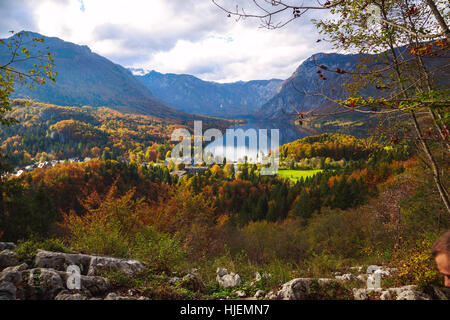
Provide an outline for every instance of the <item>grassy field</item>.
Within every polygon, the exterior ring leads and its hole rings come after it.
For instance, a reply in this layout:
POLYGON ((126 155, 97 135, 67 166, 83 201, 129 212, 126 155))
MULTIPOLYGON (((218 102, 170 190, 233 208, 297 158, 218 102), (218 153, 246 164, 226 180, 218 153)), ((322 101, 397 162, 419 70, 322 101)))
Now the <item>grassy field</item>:
POLYGON ((322 170, 279 170, 278 172, 278 176, 288 178, 293 181, 296 181, 301 178, 305 178, 313 176, 318 173, 324 171, 322 170))

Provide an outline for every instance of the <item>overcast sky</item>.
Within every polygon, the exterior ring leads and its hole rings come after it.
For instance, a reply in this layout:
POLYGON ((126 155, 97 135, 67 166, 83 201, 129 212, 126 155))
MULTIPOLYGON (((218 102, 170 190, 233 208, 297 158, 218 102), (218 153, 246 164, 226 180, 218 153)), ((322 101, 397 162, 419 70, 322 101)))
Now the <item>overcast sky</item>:
MULTIPOLYGON (((164 73, 185 73, 194 75, 205 80, 224 82, 244 80, 279 78, 287 79, 302 61, 317 52, 329 51, 326 42, 315 43, 319 35, 310 21, 311 16, 295 21, 283 29, 274 31, 261 28, 258 20, 252 19, 236 22, 235 18, 230 18, 209 0, 0 0, 0 37, 7 37, 9 30, 19 31, 23 30, 34 31, 47 36, 55 36, 71 42, 88 46, 95 52, 126 67, 143 68, 164 73)), ((236 0, 221 0, 232 7, 236 0)), ((247 4, 248 10, 252 1, 246 0, 238 0, 247 4)))

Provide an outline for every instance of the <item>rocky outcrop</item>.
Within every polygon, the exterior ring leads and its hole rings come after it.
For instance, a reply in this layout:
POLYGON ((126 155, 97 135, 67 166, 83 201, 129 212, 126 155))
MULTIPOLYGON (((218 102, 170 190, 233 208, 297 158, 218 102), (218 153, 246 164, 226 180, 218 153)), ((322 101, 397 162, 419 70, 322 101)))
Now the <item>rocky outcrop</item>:
POLYGON ((16 246, 14 243, 10 242, 0 242, 0 251, 7 250, 13 250, 17 247, 16 246))
POLYGON ((309 278, 298 278, 290 281, 284 284, 277 294, 277 299, 282 300, 303 300, 314 299, 315 295, 320 291, 331 285, 334 286, 339 286, 338 282, 333 279, 321 278, 317 279, 309 278))
POLYGON ((144 265, 138 261, 91 255, 54 252, 39 250, 34 258, 33 266, 29 266, 25 263, 20 264, 17 254, 9 249, 15 245, 8 243, 0 243, 0 248, 9 248, 1 251, 0 258, 1 267, 0 278, 0 300, 48 300, 52 299, 59 300, 75 300, 102 299, 112 290, 108 279, 99 275, 105 271, 116 270, 130 276, 145 269, 144 265), (78 270, 79 267, 80 274, 75 276, 79 278, 80 289, 69 286, 71 279, 74 275, 70 269, 78 270))
POLYGON ((52 252, 41 250, 39 250, 35 259, 35 265, 44 268, 50 268, 61 271, 66 271, 68 266, 73 265, 80 267, 81 273, 83 275, 92 276, 101 275, 104 271, 116 270, 124 273, 128 275, 132 275, 136 273, 144 270, 144 266, 140 261, 122 259, 110 257, 88 255, 82 254, 73 254, 52 252))
POLYGON ((80 267, 81 273, 86 275, 88 271, 93 256, 81 254, 71 254, 67 253, 53 252, 42 250, 38 250, 38 254, 37 252, 34 263, 37 267, 44 268, 51 268, 56 270, 65 271, 71 265, 76 265, 80 267))
POLYGON ((87 274, 89 276, 94 276, 100 274, 104 271, 107 271, 112 269, 115 270, 120 271, 130 276, 136 273, 140 272, 144 270, 144 266, 141 262, 134 260, 128 260, 108 257, 92 256, 87 274))
MULTIPOLYGON (((0 242, 0 248, 7 248, 0 252, 0 300, 144 300, 148 298, 139 295, 140 290, 124 292, 115 292, 109 281, 105 276, 105 271, 116 270, 127 276, 133 276, 144 270, 145 266, 139 261, 92 255, 55 252, 39 250, 30 264, 22 263, 17 254, 13 250, 14 244, 0 242)), ((419 290, 416 286, 412 285, 395 288, 369 287, 370 277, 389 277, 399 271, 374 265, 367 268, 367 274, 357 274, 362 272, 362 267, 333 273, 334 278, 300 278, 294 279, 269 292, 263 290, 258 283, 271 278, 271 274, 265 273, 256 273, 254 278, 250 285, 253 291, 248 291, 248 286, 242 286, 241 276, 222 267, 216 270, 216 278, 219 285, 224 288, 236 288, 233 297, 252 299, 289 300, 318 300, 341 299, 370 300, 428 300, 433 299, 446 300, 450 299, 450 289, 430 286, 419 290), (362 286, 363 282, 368 287, 351 289, 353 285, 362 286)), ((194 292, 208 293, 197 269, 191 269, 188 274, 183 276, 173 273, 172 279, 164 275, 159 276, 161 280, 167 281, 167 284, 194 292)))
POLYGON ((218 268, 216 272, 217 276, 216 277, 217 281, 221 287, 226 288, 231 288, 236 287, 241 285, 241 279, 239 275, 240 274, 232 273, 228 273, 228 270, 223 268, 218 268))
POLYGON ((15 266, 20 262, 16 253, 8 249, 7 249, 0 252, 0 271, 8 267, 15 266))
POLYGON ((11 282, 6 281, 2 281, 1 283, 0 281, 0 300, 14 300, 16 299, 16 295, 17 289, 11 282))
POLYGON ((368 289, 364 288, 360 289, 353 289, 354 297, 355 300, 369 300, 371 296, 374 297, 379 297, 380 300, 430 300, 431 298, 430 296, 417 290, 417 286, 413 285, 401 287, 395 288, 388 288, 368 289))
POLYGON ((51 269, 36 268, 34 269, 22 271, 22 278, 26 287, 25 292, 25 296, 27 299, 40 300, 47 300, 54 299, 59 292, 65 288, 62 280, 59 274, 55 270, 51 269))

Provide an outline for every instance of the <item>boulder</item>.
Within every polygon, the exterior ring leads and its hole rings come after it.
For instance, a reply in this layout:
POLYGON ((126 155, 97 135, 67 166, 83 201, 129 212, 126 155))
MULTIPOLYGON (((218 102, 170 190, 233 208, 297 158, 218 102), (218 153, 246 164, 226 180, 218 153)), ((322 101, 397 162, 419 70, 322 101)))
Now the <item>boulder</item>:
POLYGON ((64 289, 63 281, 57 271, 52 269, 36 268, 30 270, 22 271, 22 273, 26 288, 25 289, 25 293, 26 299, 33 300, 50 300, 54 299, 59 292, 64 289))
POLYGON ((418 291, 414 290, 404 290, 398 295, 396 300, 430 300, 430 297, 418 291))
POLYGON ((74 265, 80 267, 81 275, 94 276, 100 275, 102 272, 112 270, 117 270, 131 276, 138 272, 144 270, 144 265, 140 261, 122 259, 118 258, 99 256, 80 254, 74 254, 62 253, 39 250, 35 259, 35 266, 42 268, 51 268, 60 271, 66 271, 69 266, 74 265))
POLYGON ((428 300, 432 298, 424 293, 418 291, 416 285, 410 285, 402 287, 394 288, 382 288, 368 289, 364 288, 360 289, 353 289, 354 299, 357 300, 369 300, 369 293, 374 293, 379 294, 380 300, 394 300, 395 298, 398 300, 428 300))
POLYGON ((16 300, 16 297, 17 289, 11 282, 7 281, 0 281, 0 300, 16 300))
POLYGON ((22 282, 22 273, 21 271, 7 270, 6 269, 0 273, 0 282, 7 281, 5 282, 10 282, 16 286, 16 287, 20 285, 22 282))
POLYGON ((217 276, 216 279, 220 286, 224 288, 231 288, 236 287, 241 285, 241 279, 239 275, 235 273, 228 273, 227 269, 218 268, 216 272, 217 276))
POLYGON ((129 260, 109 257, 93 256, 90 263, 87 275, 90 276, 101 275, 105 271, 114 270, 122 272, 127 275, 131 276, 139 272, 143 271, 145 267, 141 262, 134 260, 129 260))
POLYGON ((0 242, 0 251, 7 250, 13 250, 17 247, 16 246, 14 243, 10 242, 0 242))
POLYGON ((392 300, 392 296, 391 292, 387 290, 388 291, 383 291, 380 297, 381 300, 392 300))
POLYGON ((223 276, 228 274, 228 270, 224 268, 219 268, 221 267, 217 268, 216 273, 218 277, 223 277, 223 276))
POLYGON ((29 266, 25 263, 15 266, 9 267, 4 269, 3 272, 18 271, 23 271, 29 268, 29 266))
POLYGON ((93 256, 89 255, 81 254, 72 254, 56 252, 52 252, 43 250, 39 250, 35 258, 35 265, 40 268, 51 268, 60 271, 66 271, 69 266, 74 265, 78 266, 80 269, 82 274, 86 275, 88 271, 91 260, 93 256))
POLYGON ((369 295, 368 297, 367 289, 358 289, 354 288, 353 291, 354 299, 357 300, 369 300, 369 295))
MULTIPOLYGON (((87 276, 81 275, 80 277, 81 291, 88 292, 94 296, 98 295, 102 295, 109 291, 111 287, 109 280, 103 277, 97 276, 87 276)), ((62 280, 65 288, 67 288, 67 281, 71 273, 63 272, 59 271, 58 273, 62 280)))
POLYGON ((277 295, 278 299, 283 300, 304 300, 314 298, 315 291, 318 289, 324 288, 329 285, 338 285, 336 280, 332 279, 318 278, 320 279, 306 278, 297 278, 285 283, 279 291, 277 295))
POLYGON ((18 265, 19 261, 17 254, 17 253, 14 252, 8 249, 6 249, 0 252, 0 271, 8 267, 14 266, 18 265))
POLYGON ((255 293, 254 298, 259 299, 265 298, 264 297, 264 291, 260 290, 259 290, 255 293))

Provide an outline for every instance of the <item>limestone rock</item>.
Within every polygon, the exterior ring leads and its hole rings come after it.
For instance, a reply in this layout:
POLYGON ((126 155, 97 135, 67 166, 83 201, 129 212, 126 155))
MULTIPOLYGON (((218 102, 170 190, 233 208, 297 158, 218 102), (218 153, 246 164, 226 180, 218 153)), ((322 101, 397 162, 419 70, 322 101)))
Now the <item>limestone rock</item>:
POLYGON ((140 272, 144 270, 144 266, 141 262, 134 260, 128 260, 116 258, 109 257, 93 256, 90 263, 87 275, 92 276, 98 275, 105 271, 112 270, 117 270, 122 272, 130 276, 134 275, 136 273, 140 272))
POLYGON ((66 271, 70 265, 77 265, 80 269, 82 274, 86 274, 88 270, 91 260, 93 256, 81 254, 72 254, 56 252, 52 252, 43 250, 39 250, 35 258, 35 266, 42 268, 51 268, 60 271, 66 271))
POLYGON ((297 278, 285 283, 279 291, 277 295, 278 299, 283 300, 303 300, 311 298, 311 294, 313 294, 312 290, 313 288, 313 284, 317 284, 320 287, 331 284, 336 283, 336 280, 332 279, 321 278, 317 279, 307 278, 297 278))
POLYGON ((18 254, 8 249, 6 249, 0 252, 0 270, 2 270, 8 267, 15 266, 19 264, 19 260, 17 255, 18 254))
POLYGON ((17 247, 16 246, 14 243, 10 242, 0 242, 0 251, 7 250, 13 250, 17 247))
POLYGON ((34 300, 49 300, 53 299, 60 291, 64 289, 63 281, 57 271, 52 269, 36 268, 29 270, 21 272, 26 274, 23 276, 27 278, 27 283, 26 298, 34 300))
POLYGON ((12 266, 4 269, 3 272, 19 271, 23 271, 29 268, 29 266, 25 263, 15 266, 12 266))
POLYGON ((18 286, 22 283, 22 273, 21 271, 7 270, 6 269, 0 273, 0 282, 7 281, 5 282, 9 282, 13 284, 17 287, 18 286))
POLYGON ((354 288, 353 291, 355 301, 356 300, 368 300, 369 298, 367 291, 367 289, 358 289, 354 288))
POLYGON ((0 282, 0 300, 16 300, 16 295, 17 289, 12 283, 7 281, 2 281, 4 282, 0 282))
POLYGON ((380 297, 381 300, 392 300, 392 295, 388 289, 387 291, 383 291, 380 297))
POLYGON ((398 295, 396 300, 431 300, 429 299, 431 298, 426 295, 414 290, 404 290, 398 295))
POLYGON ((217 273, 217 277, 216 278, 219 285, 225 288, 231 288, 236 287, 241 285, 241 279, 239 275, 235 273, 230 273, 229 275, 227 269, 218 268, 216 272, 217 273))
MULTIPOLYGON (((110 290, 111 286, 109 280, 103 277, 97 276, 87 276, 81 275, 80 277, 81 291, 87 291, 94 296, 103 294, 110 290)), ((58 272, 63 282, 65 288, 67 288, 67 281, 70 275, 69 273, 63 272, 58 272)))
POLYGON ((217 268, 216 273, 218 277, 223 277, 223 276, 228 274, 228 270, 224 268, 219 268, 221 267, 217 268))
POLYGON ((261 299, 264 298, 264 291, 260 290, 259 290, 255 293, 254 297, 257 299, 261 299))

